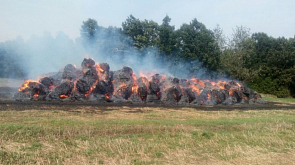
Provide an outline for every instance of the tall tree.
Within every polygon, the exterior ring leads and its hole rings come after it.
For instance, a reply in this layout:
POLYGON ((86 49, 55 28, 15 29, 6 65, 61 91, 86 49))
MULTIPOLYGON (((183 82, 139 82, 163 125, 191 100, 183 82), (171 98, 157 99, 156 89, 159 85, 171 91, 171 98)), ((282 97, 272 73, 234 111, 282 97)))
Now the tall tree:
MULTIPOLYGON (((197 21, 197 19, 193 19, 190 24, 183 24, 177 32, 177 36, 179 53, 180 57, 186 60, 187 61, 194 61, 198 60, 201 64, 202 62, 202 67, 206 68, 212 71, 216 71, 218 69, 220 60, 220 51, 216 42, 215 43, 214 33, 210 30, 205 27, 205 25, 197 21)), ((199 69, 195 64, 196 63, 191 63, 190 62, 191 66, 189 66, 191 74, 199 69)))
POLYGON ((213 30, 214 35, 215 39, 215 40, 217 43, 221 51, 224 51, 227 45, 225 44, 227 44, 225 36, 223 32, 223 31, 219 25, 218 23, 217 25, 213 30))
POLYGON ((159 28, 159 50, 162 55, 163 56, 168 58, 169 59, 173 58, 172 57, 172 53, 176 51, 176 42, 175 27, 170 25, 171 18, 167 15, 166 15, 164 19, 163 18, 162 23, 159 28))
POLYGON ((86 21, 83 21, 83 23, 80 30, 80 34, 82 38, 85 41, 83 42, 94 43, 96 41, 97 37, 97 36, 99 33, 100 27, 98 25, 96 20, 90 18, 86 21))

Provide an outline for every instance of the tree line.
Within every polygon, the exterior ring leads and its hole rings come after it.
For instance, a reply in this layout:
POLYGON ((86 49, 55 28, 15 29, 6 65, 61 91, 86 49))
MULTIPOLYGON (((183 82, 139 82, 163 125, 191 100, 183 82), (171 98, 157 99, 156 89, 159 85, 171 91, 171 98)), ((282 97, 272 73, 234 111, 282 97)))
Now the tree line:
MULTIPOLYGON (((72 46, 77 47, 80 43, 86 51, 93 55, 103 54, 103 56, 115 61, 121 62, 127 59, 126 54, 140 60, 150 56, 162 67, 169 70, 176 75, 181 75, 185 74, 189 77, 196 77, 212 79, 218 79, 223 78, 232 79, 236 79, 245 83, 258 92, 263 93, 272 94, 281 97, 295 96, 295 38, 286 38, 282 37, 276 38, 269 36, 265 33, 251 33, 249 28, 241 26, 236 27, 233 31, 232 36, 226 37, 223 33, 222 29, 218 26, 211 30, 194 18, 190 23, 181 25, 179 29, 170 24, 171 19, 169 16, 165 16, 160 24, 151 20, 140 20, 131 15, 122 23, 122 27, 102 27, 93 19, 88 19, 82 23, 80 31, 80 36, 72 46)), ((8 59, 15 62, 14 54, 3 48, 4 42, 0 46, 0 57, 6 57, 0 59, 0 62, 7 64, 8 59)), ((4 77, 10 74, 7 68, 13 66, 0 65, 0 77, 4 77)), ((25 76, 25 70, 16 68, 12 68, 15 76, 25 76)), ((17 52, 18 56, 22 52, 17 52)))

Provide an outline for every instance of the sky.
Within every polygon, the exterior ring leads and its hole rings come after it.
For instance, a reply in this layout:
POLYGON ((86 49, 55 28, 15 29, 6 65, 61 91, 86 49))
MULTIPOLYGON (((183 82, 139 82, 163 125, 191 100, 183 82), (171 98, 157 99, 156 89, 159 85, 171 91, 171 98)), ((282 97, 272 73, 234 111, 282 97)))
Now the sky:
POLYGON ((156 21, 157 23, 161 24, 163 18, 167 15, 172 19, 170 23, 177 29, 184 23, 189 23, 195 18, 209 29, 215 28, 218 24, 222 28, 225 35, 229 37, 236 26, 243 26, 250 28, 251 32, 264 32, 273 37, 294 37, 295 33, 295 0, 197 0, 103 0, 0 0, 0 42, 14 39, 20 36, 25 40, 29 39, 33 35, 41 36, 45 32, 49 32, 54 36, 61 31, 67 35, 73 40, 80 36, 80 29, 82 22, 90 18, 97 20, 98 25, 106 27, 111 26, 121 27, 121 25, 131 13, 136 18, 156 21))

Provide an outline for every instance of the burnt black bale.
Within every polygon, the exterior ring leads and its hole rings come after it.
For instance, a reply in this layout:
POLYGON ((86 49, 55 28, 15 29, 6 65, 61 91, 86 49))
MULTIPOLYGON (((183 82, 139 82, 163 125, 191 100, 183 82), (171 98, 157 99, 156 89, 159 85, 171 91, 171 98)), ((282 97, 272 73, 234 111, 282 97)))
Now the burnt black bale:
POLYGON ((210 94, 210 89, 206 88, 204 88, 198 98, 197 103, 198 104, 203 104, 210 105, 211 101, 210 103, 210 96, 211 92, 210 94))
POLYGON ((76 69, 76 67, 71 64, 69 64, 65 66, 63 74, 62 73, 62 78, 65 79, 71 80, 75 80, 80 77, 81 77, 82 73, 82 72, 76 69))
POLYGON ((113 80, 114 82, 113 75, 113 71, 110 71, 109 73, 109 77, 107 81, 108 87, 109 85, 110 91, 109 91, 112 95, 114 91, 114 87, 113 80))
POLYGON ((158 74, 156 74, 152 76, 152 80, 148 83, 147 92, 147 97, 146 101, 149 103, 160 103, 161 96, 162 94, 161 95, 161 90, 160 86, 162 85, 163 81, 166 78, 158 74))
POLYGON ((53 80, 53 85, 54 87, 60 85, 62 81, 63 77, 62 79, 62 76, 64 72, 57 72, 55 73, 51 73, 47 76, 45 76, 49 78, 49 79, 53 80))
POLYGON ((153 81, 149 82, 148 94, 154 94, 159 96, 160 92, 160 85, 156 82, 153 81))
POLYGON ((235 90, 231 92, 231 96, 236 98, 238 104, 239 103, 242 101, 243 97, 243 93, 241 91, 235 90))
POLYGON ((79 79, 76 83, 76 87, 79 93, 84 94, 85 94, 89 91, 91 87, 90 83, 85 80, 86 79, 79 79))
POLYGON ((96 68, 89 66, 88 68, 83 71, 86 71, 83 77, 78 80, 77 79, 76 85, 76 89, 74 93, 74 98, 75 96, 76 100, 82 100, 86 99, 86 95, 89 96, 92 91, 91 88, 93 89, 94 88, 96 84, 99 80, 98 74, 96 68))
POLYGON ((99 63, 99 67, 104 71, 101 72, 109 72, 110 70, 109 64, 105 63, 99 63))
POLYGON ((89 70, 84 74, 83 78, 88 84, 90 86, 94 85, 94 83, 96 83, 99 79, 99 77, 97 71, 94 67, 89 67, 89 70))
MULTIPOLYGON (((100 63, 99 65, 100 69, 99 69, 101 81, 105 81, 103 82, 98 82, 96 86, 97 89, 98 87, 98 90, 101 90, 102 87, 104 92, 105 91, 104 93, 103 91, 103 94, 107 94, 108 96, 112 96, 112 95, 114 91, 114 86, 112 82, 113 82, 113 73, 110 69, 109 65, 106 63, 100 63)), ((100 92, 98 91, 98 93, 102 93, 100 92)))
POLYGON ((189 104, 193 102, 196 98, 196 96, 192 89, 193 88, 189 88, 186 87, 182 88, 182 94, 181 98, 178 103, 178 104, 183 105, 189 104))
POLYGON ((82 69, 86 69, 90 67, 94 67, 95 63, 95 61, 93 59, 89 58, 84 58, 83 62, 81 64, 82 69))
POLYGON ((225 104, 231 105, 233 104, 240 103, 242 102, 243 103, 247 101, 243 98, 247 96, 243 95, 243 93, 236 88, 231 88, 229 92, 229 97, 222 103, 225 104))
POLYGON ((142 99, 140 100, 144 101, 147 99, 148 89, 148 85, 147 87, 148 83, 148 79, 145 77, 141 77, 137 80, 138 84, 138 96, 142 99))
POLYGON ((159 97, 160 97, 161 87, 163 84, 163 80, 166 78, 158 74, 156 74, 152 76, 152 80, 149 83, 148 94, 155 94, 159 97))
POLYGON ((57 86, 53 91, 49 93, 46 99, 47 100, 59 100, 61 99, 61 95, 70 96, 71 93, 74 87, 74 83, 69 81, 64 81, 66 82, 61 83, 61 85, 57 86))
POLYGON ((94 93, 106 95, 104 94, 110 94, 112 91, 111 87, 106 82, 102 80, 101 80, 96 84, 95 88, 94 93))
POLYGON ((49 87, 54 86, 54 79, 50 77, 45 77, 39 80, 39 82, 45 86, 45 87, 49 89, 49 87))
POLYGON ((229 96, 228 91, 220 89, 215 89, 207 88, 208 87, 204 88, 199 97, 197 102, 198 104, 213 105, 219 104, 225 101, 228 97, 229 96))
POLYGON ((222 103, 223 102, 229 97, 229 94, 227 90, 219 89, 211 89, 209 95, 210 93, 211 98, 210 96, 211 106, 213 103, 213 105, 222 103))
POLYGON ((181 93, 182 92, 178 90, 177 87, 173 86, 171 87, 170 87, 166 89, 162 92, 161 102, 165 104, 177 104, 177 103, 181 98, 182 97, 178 97, 182 95, 181 93))
POLYGON ((29 89, 32 93, 32 95, 36 94, 41 95, 46 95, 48 91, 44 85, 36 82, 29 82, 28 87, 29 85, 29 89))
POLYGON ((179 80, 180 79, 176 78, 169 77, 164 80, 161 87, 161 102, 165 103, 166 104, 171 104, 179 102, 182 96, 182 90, 179 84, 179 80))
POLYGON ((128 100, 129 98, 132 94, 132 87, 128 86, 122 86, 117 92, 117 94, 123 98, 123 99, 128 100))

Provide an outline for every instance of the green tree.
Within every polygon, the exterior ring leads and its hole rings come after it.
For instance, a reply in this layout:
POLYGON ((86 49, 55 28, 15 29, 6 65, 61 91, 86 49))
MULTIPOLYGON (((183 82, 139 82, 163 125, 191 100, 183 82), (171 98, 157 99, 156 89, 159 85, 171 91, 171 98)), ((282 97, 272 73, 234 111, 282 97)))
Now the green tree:
POLYGON ((225 35, 224 36, 223 31, 219 25, 218 23, 217 26, 213 29, 213 33, 214 33, 215 40, 221 51, 224 51, 227 45, 227 43, 225 35))
MULTIPOLYGON (((202 67, 206 68, 212 71, 216 71, 219 67, 220 59, 220 51, 216 42, 215 43, 214 33, 210 30, 205 27, 205 25, 197 21, 197 19, 195 19, 189 24, 183 24, 177 32, 177 46, 179 50, 179 56, 183 59, 187 61, 198 61, 202 63, 202 67)), ((193 73, 200 69, 195 63, 190 63, 190 64, 189 68, 191 73, 193 73)))
POLYGON ((96 20, 90 18, 86 21, 83 21, 80 31, 80 34, 82 38, 85 41, 83 42, 94 43, 96 41, 97 37, 97 36, 99 33, 101 27, 99 27, 96 20))
MULTIPOLYGON (((174 54, 177 49, 176 48, 176 42, 175 27, 170 25, 171 18, 167 15, 166 15, 162 22, 162 23, 159 28, 159 43, 158 45, 161 56, 168 58, 168 60, 170 60, 172 59, 174 54)), ((164 58, 161 60, 165 60, 164 58)))
POLYGON ((142 21, 139 21, 141 20, 135 18, 134 16, 130 15, 126 20, 126 21, 122 23, 123 33, 127 35, 133 39, 134 41, 134 46, 139 49, 142 50, 149 47, 149 48, 153 48, 156 44, 157 45, 159 38, 158 29, 159 25, 155 22, 151 20, 151 21, 146 20, 142 21))

